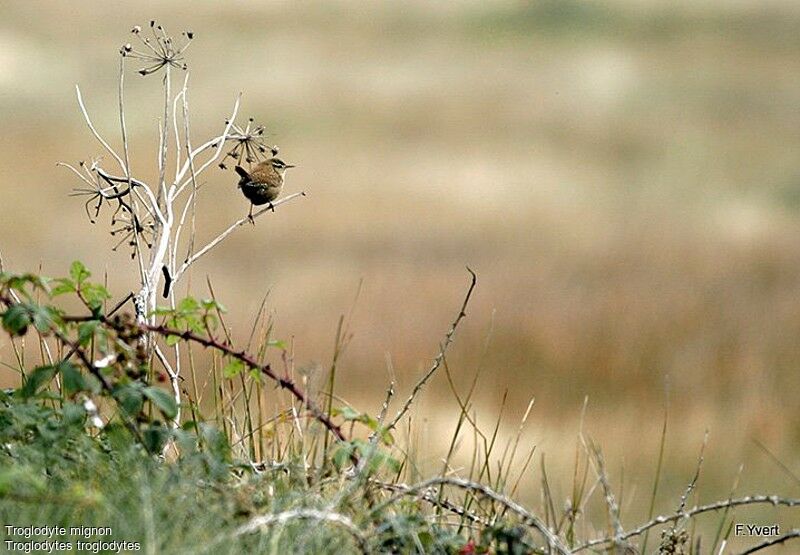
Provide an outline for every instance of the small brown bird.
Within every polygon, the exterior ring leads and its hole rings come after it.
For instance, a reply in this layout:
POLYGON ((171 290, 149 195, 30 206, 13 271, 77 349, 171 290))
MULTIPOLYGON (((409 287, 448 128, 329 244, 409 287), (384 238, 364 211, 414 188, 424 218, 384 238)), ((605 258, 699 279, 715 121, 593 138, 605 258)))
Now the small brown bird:
POLYGON ((242 167, 237 165, 234 169, 240 178, 238 185, 244 195, 251 203, 248 219, 254 224, 252 212, 254 205, 261 205, 269 203, 270 207, 274 212, 273 202, 279 195, 284 182, 284 176, 286 169, 296 167, 277 158, 272 158, 259 163, 249 172, 242 167))

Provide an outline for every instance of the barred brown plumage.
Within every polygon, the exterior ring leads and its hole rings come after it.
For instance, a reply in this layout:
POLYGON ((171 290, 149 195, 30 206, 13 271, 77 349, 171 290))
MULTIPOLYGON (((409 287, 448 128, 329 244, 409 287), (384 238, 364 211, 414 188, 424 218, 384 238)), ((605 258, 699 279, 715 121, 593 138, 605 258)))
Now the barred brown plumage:
POLYGON ((254 220, 252 216, 253 205, 271 204, 279 195, 284 182, 285 170, 296 166, 286 163, 278 158, 271 158, 258 164, 249 172, 242 167, 237 165, 234 170, 241 177, 238 185, 244 195, 251 203, 250 211, 248 215, 249 220, 254 224, 254 220))

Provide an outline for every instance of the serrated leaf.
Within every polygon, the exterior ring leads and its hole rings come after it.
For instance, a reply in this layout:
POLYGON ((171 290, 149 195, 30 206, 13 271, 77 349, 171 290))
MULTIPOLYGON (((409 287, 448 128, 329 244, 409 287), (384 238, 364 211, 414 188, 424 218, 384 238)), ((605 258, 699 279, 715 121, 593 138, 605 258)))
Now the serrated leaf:
POLYGON ((58 365, 58 369, 62 376, 62 384, 65 395, 70 396, 81 391, 85 391, 89 389, 88 385, 78 368, 68 361, 63 361, 58 365))
POLYGON ((227 311, 226 307, 220 303, 212 299, 203 299, 201 302, 202 308, 208 311, 213 310, 217 310, 222 313, 226 313, 227 311))
POLYGON ((70 268, 70 276, 75 283, 80 287, 87 278, 92 275, 82 262, 78 261, 74 261, 70 268))
POLYGON ((56 284, 51 291, 51 296, 56 296, 68 293, 76 292, 76 287, 74 281, 68 278, 61 278, 54 280, 56 284))
POLYGON ((104 286, 99 284, 87 283, 81 286, 81 293, 86 302, 93 310, 101 307, 104 301, 111 298, 111 295, 104 286))
POLYGON ((177 309, 182 312, 191 313, 197 312, 200 308, 200 303, 193 297, 189 296, 182 299, 179 302, 177 309))
POLYGON ((99 325, 99 321, 95 320, 79 323, 78 330, 78 341, 81 346, 87 346, 90 342, 94 335, 95 331, 99 325))
POLYGON ((335 466, 340 469, 349 463, 355 448, 354 444, 350 442, 343 442, 334 453, 332 459, 335 466))
POLYGON ((30 311, 26 306, 19 304, 11 305, 2 316, 2 323, 4 328, 12 335, 25 335, 28 326, 31 322, 30 311))
POLYGON ((139 414, 142 408, 144 399, 141 391, 133 384, 126 384, 117 387, 114 393, 114 395, 120 406, 128 415, 135 416, 139 414))
POLYGON ((175 311, 171 308, 167 307, 158 307, 150 313, 152 314, 150 315, 154 315, 161 316, 170 315, 174 314, 175 311))
POLYGON ((6 284, 10 288, 22 293, 25 297, 30 299, 30 295, 25 286, 31 285, 35 288, 43 290, 46 292, 48 291, 47 283, 48 279, 37 275, 28 273, 19 275, 3 273, 1 282, 6 284))
POLYGON ((33 323, 37 330, 41 332, 46 332, 50 330, 54 322, 53 322, 56 315, 54 311, 48 307, 37 306, 32 309, 32 315, 33 323))
POLYGON ((362 415, 357 411, 351 407, 346 406, 332 412, 343 417, 347 421, 353 421, 360 420, 362 415))
POLYGON ((201 334, 206 330, 200 318, 194 315, 187 315, 184 320, 184 326, 194 333, 201 334))
POLYGON ((33 396, 42 388, 47 385, 56 373, 56 367, 49 365, 39 367, 29 374, 25 383, 20 392, 23 398, 28 398, 33 396))
POLYGON ((159 388, 152 386, 144 388, 143 393, 167 418, 172 419, 176 417, 178 413, 178 406, 174 398, 167 392, 159 388))
POLYGON ((226 378, 232 378, 236 376, 242 372, 245 368, 245 364, 241 360, 234 358, 230 358, 223 369, 223 376, 226 378))

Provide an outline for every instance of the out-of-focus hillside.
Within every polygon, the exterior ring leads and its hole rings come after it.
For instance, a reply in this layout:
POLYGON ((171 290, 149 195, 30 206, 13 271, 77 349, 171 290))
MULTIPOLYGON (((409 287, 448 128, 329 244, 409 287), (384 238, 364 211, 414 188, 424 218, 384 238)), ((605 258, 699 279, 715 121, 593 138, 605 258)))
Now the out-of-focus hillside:
MULTIPOLYGON (((244 91, 243 112, 266 124, 286 160, 301 166, 289 174, 287 192, 306 190, 310 196, 242 230, 195 268, 193 292, 204 294, 206 274, 229 309, 228 321, 242 339, 266 291, 280 337, 295 338, 295 358, 320 373, 330 360, 338 315, 348 311, 360 279, 365 280, 350 329, 355 333, 338 374, 338 394, 366 410, 377 410, 386 381, 385 354, 390 352, 401 387, 409 387, 436 350, 464 290, 467 263, 479 274, 479 288, 448 362, 464 389, 480 365, 480 413, 488 426, 506 388, 507 435, 533 395, 536 399, 530 434, 554 466, 571 461, 583 399, 589 395, 587 427, 605 449, 612 471, 642 492, 650 488, 667 382, 670 392, 669 481, 675 492, 690 478, 704 429, 711 429, 706 488, 726 494, 740 462, 747 462, 742 489, 800 489, 755 445, 757 440, 790 466, 800 453, 800 102, 800 10, 794 2, 675 3, 546 1, 533 3, 271 4, 239 2, 154 3, 14 3, 3 6, 0 27, 0 251, 8 268, 61 274, 79 257, 99 273, 107 269, 113 290, 128 291, 135 276, 126 253, 111 253, 106 221, 90 226, 79 200, 67 196, 76 181, 55 162, 83 160, 102 153, 81 122, 72 87, 79 82, 100 131, 116 138, 116 52, 132 26, 156 18, 171 30, 193 29, 197 38, 188 53, 193 135, 202 138, 219 131, 238 91, 244 91)), ((141 79, 130 73, 128 99, 134 168, 145 179, 154 175, 159 93, 155 78, 141 79)), ((208 236, 248 210, 231 171, 206 173, 200 236, 208 236)), ((430 443, 429 462, 438 461, 458 410, 441 377, 432 384, 417 417, 430 443)), ((566 493, 571 469, 553 472, 566 493)))

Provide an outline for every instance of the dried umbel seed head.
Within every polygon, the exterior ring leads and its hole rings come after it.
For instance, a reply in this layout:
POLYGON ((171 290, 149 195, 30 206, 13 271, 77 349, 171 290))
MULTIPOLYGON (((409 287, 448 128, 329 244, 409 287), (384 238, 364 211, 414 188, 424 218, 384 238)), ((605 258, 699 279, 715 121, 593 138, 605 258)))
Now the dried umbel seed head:
POLYGON ((181 33, 184 38, 182 45, 176 45, 172 37, 168 35, 166 31, 162 25, 157 25, 155 20, 151 20, 149 37, 143 35, 140 25, 135 27, 131 31, 144 47, 141 51, 132 47, 121 51, 122 55, 143 61, 146 66, 138 70, 139 74, 144 76, 152 74, 167 66, 185 70, 187 66, 183 60, 183 54, 194 36, 191 31, 181 33))
MULTIPOLYGON (((277 152, 277 147, 268 147, 265 143, 263 137, 265 133, 265 126, 255 124, 255 118, 249 117, 245 125, 239 125, 233 122, 226 120, 225 124, 229 127, 230 131, 225 139, 235 144, 225 155, 226 158, 230 158, 236 160, 239 166, 243 161, 252 164, 256 163, 267 158, 267 152, 272 152, 274 156, 277 152)), ((227 165, 222 163, 218 166, 222 169, 227 169, 227 165)))

